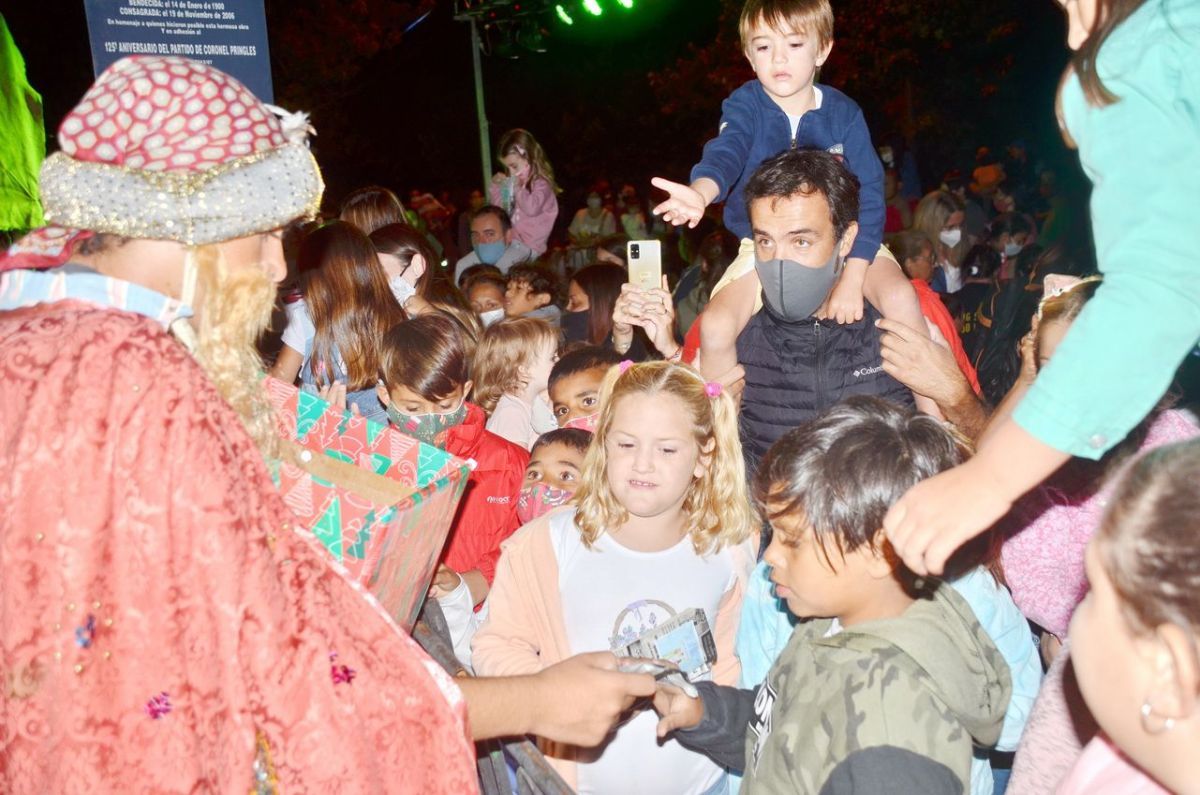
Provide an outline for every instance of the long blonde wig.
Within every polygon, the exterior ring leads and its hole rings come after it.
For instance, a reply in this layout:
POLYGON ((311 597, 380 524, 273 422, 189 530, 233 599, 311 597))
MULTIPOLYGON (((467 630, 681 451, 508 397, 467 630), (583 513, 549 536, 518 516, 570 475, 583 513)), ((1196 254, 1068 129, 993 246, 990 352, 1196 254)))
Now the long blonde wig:
POLYGON ((691 482, 682 504, 686 530, 698 555, 710 554, 748 539, 758 528, 757 516, 749 498, 747 479, 738 433, 737 410, 732 398, 725 392, 708 386, 697 370, 687 365, 661 361, 630 365, 623 373, 615 366, 607 374, 600 393, 601 411, 595 434, 584 461, 580 484, 575 496, 576 520, 584 545, 589 547, 606 531, 623 525, 629 518, 627 510, 617 502, 610 487, 607 464, 607 443, 617 403, 629 394, 672 395, 684 405, 702 459, 706 463, 705 474, 691 482))
POLYGON ((263 381, 263 364, 256 347, 257 339, 269 325, 276 295, 276 286, 262 269, 256 267, 230 268, 216 245, 206 245, 188 251, 200 290, 200 312, 195 330, 193 354, 224 399, 235 411, 262 454, 269 460, 280 460, 288 456, 275 413, 268 400, 263 381))

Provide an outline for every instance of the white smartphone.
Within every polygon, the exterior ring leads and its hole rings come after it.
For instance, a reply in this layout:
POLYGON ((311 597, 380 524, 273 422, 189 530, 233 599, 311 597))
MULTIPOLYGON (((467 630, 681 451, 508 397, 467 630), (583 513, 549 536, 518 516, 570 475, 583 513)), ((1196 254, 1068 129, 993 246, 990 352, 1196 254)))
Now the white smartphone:
POLYGON ((661 245, 658 240, 636 240, 627 242, 627 260, 628 282, 642 289, 647 290, 661 287, 662 277, 661 245))

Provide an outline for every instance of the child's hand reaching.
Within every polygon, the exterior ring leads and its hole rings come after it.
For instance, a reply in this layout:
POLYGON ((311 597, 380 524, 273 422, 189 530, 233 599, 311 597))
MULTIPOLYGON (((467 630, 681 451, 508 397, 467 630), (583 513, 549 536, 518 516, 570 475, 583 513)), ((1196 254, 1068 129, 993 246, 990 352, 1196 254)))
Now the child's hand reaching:
POLYGON ((698 190, 690 186, 655 177, 651 181, 652 185, 669 193, 668 199, 654 207, 653 214, 662 216, 664 221, 677 226, 685 223, 693 229, 703 217, 708 202, 698 190))
POLYGON ((680 729, 688 729, 697 726, 703 718, 704 713, 703 702, 697 698, 689 698, 679 688, 659 682, 653 700, 653 707, 660 716, 660 720, 657 725, 657 737, 662 738, 671 732, 680 729))

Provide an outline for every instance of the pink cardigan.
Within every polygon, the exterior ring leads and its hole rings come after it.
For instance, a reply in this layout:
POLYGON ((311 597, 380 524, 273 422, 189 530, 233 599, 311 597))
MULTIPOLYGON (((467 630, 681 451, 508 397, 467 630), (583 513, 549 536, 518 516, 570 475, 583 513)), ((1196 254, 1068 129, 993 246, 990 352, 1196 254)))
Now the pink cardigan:
MULTIPOLYGON (((543 177, 537 177, 529 187, 513 185, 513 203, 510 213, 513 226, 513 237, 530 248, 535 257, 544 254, 547 248, 549 238, 559 211, 557 196, 550 182, 543 177)), ((499 184, 491 184, 489 191, 492 202, 497 205, 501 205, 501 189, 499 184)))
MULTIPOLYGON (((481 676, 502 676, 531 674, 571 656, 563 615, 558 578, 558 566, 551 536, 551 520, 565 512, 574 512, 572 505, 551 512, 524 526, 502 544, 502 553, 488 600, 488 616, 472 641, 472 660, 476 673, 481 676)), ((718 654, 712 678, 719 684, 736 685, 740 672, 740 664, 735 654, 734 646, 747 578, 755 565, 756 551, 752 540, 731 548, 737 577, 735 585, 723 598, 713 629, 718 654)), ((576 786, 575 748, 543 742, 542 747, 552 765, 572 787, 576 786)))
MULTIPOLYGON (((1006 579, 1016 603, 1024 615, 1061 639, 1065 637, 1073 611, 1086 594, 1088 588, 1084 565, 1084 550, 1099 524, 1107 504, 1108 490, 1104 489, 1082 499, 1052 488, 1041 487, 1024 498, 1013 513, 1012 517, 1029 517, 1024 526, 1003 542, 1002 561, 1006 579)), ((1182 411, 1168 410, 1160 414, 1153 423, 1142 446, 1143 451, 1196 436, 1200 431, 1182 411)))

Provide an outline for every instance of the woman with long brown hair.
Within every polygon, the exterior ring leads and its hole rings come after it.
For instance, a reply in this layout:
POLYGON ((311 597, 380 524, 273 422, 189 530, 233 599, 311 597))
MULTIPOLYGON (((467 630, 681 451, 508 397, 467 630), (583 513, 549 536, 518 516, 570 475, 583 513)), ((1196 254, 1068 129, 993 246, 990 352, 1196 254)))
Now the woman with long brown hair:
POLYGON ((299 256, 302 270, 309 271, 303 289, 304 299, 288 306, 289 324, 283 335, 283 347, 270 374, 289 383, 299 378, 304 387, 318 392, 341 384, 346 390, 346 405, 357 405, 359 412, 369 419, 386 422, 386 414, 374 391, 379 372, 379 343, 388 330, 408 318, 388 286, 388 278, 369 239, 356 227, 344 221, 332 221, 311 232, 302 243, 299 256))
POLYGON ((611 345, 612 317, 615 304, 628 277, 624 267, 604 263, 595 263, 582 268, 573 275, 569 283, 567 311, 563 314, 561 322, 566 342, 582 342, 600 346, 611 345))
POLYGON ((404 224, 388 224, 370 233, 369 237, 388 279, 389 286, 398 303, 411 315, 420 315, 430 311, 430 289, 434 274, 432 267, 437 261, 436 255, 423 237, 413 228, 404 224))
POLYGON ((353 224, 365 234, 370 234, 383 227, 392 224, 409 224, 407 213, 402 203, 392 190, 379 186, 369 186, 357 189, 348 194, 341 204, 339 216, 340 220, 353 224))

